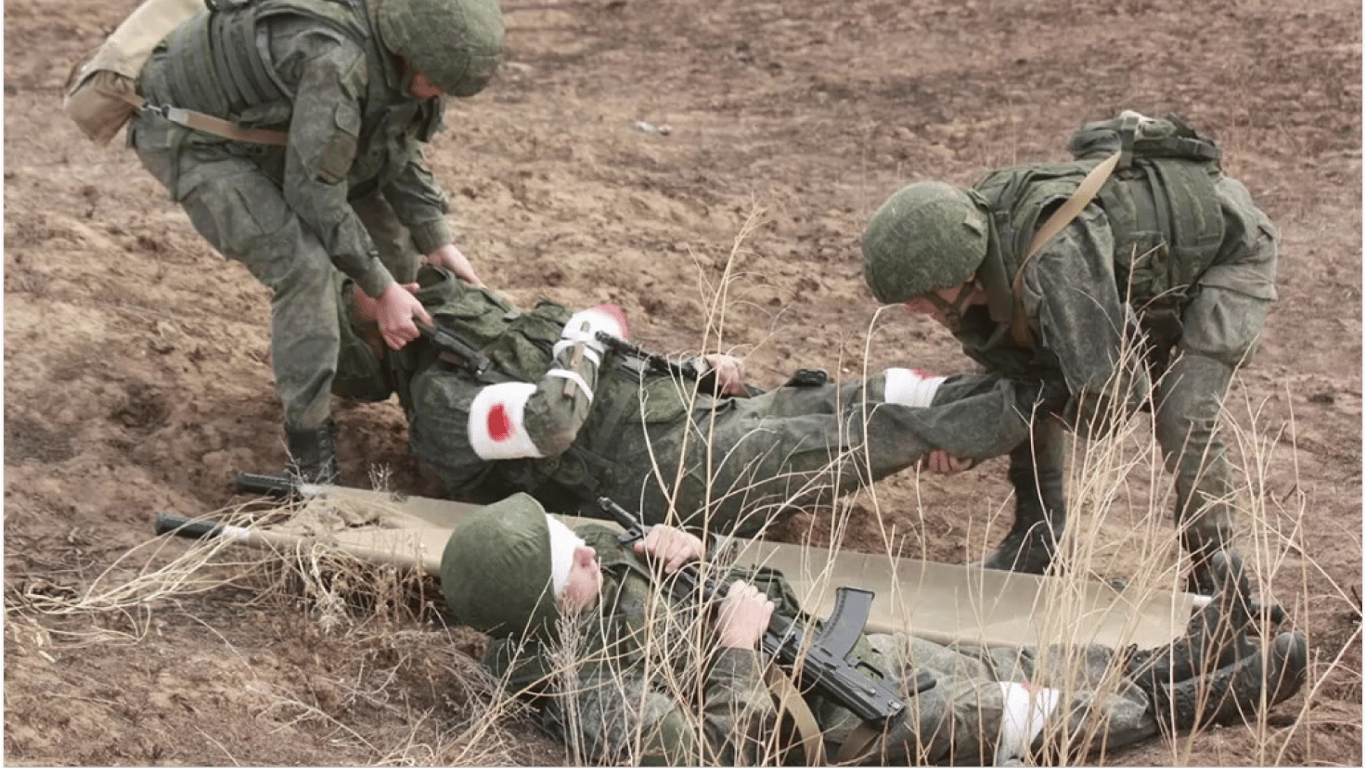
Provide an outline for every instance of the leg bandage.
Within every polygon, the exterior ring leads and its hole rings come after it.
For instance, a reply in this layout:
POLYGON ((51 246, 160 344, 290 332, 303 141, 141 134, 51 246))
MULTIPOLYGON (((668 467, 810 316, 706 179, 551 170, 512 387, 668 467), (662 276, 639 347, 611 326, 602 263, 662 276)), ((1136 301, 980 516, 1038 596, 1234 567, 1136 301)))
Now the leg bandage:
POLYGON ((1003 697, 1002 718, 995 762, 999 765, 1008 760, 1026 755, 1034 741, 1043 730, 1047 718, 1053 712, 1061 698, 1060 690, 1024 683, 1000 682, 1003 697))
POLYGON ((475 452, 481 459, 492 460, 523 458, 539 458, 543 456, 525 429, 524 418, 526 402, 538 390, 534 384, 520 382, 508 382, 487 386, 480 390, 471 405, 468 427, 468 439, 475 452))
POLYGON ((884 402, 919 408, 929 407, 939 386, 945 381, 947 377, 935 377, 923 371, 903 368, 888 368, 885 373, 884 402))

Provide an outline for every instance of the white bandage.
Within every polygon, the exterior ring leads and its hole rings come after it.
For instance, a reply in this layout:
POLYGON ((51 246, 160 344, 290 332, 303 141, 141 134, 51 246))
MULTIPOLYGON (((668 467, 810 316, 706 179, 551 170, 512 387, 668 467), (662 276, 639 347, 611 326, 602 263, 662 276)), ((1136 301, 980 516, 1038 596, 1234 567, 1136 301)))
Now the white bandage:
POLYGON ((1027 753, 1035 738, 1042 732, 1047 718, 1056 707, 1061 697, 1060 690, 1013 682, 999 682, 1003 696, 1002 717, 996 755, 996 764, 1000 765, 1009 760, 1022 757, 1027 753))
POLYGON ((551 559, 552 583, 555 597, 559 598, 567 584, 573 561, 574 551, 579 547, 586 546, 586 542, 553 516, 547 518, 551 559))
POLYGON ((586 396, 588 403, 592 404, 593 394, 592 390, 582 376, 575 372, 559 368, 554 368, 547 371, 545 375, 549 377, 556 377, 566 379, 573 382, 578 385, 578 389, 586 396))
POLYGON ((605 346, 596 336, 599 331, 618 338, 624 338, 626 330, 624 320, 614 305, 599 305, 613 307, 615 312, 597 307, 582 310, 574 314, 566 324, 559 340, 553 347, 553 356, 558 357, 560 353, 578 343, 583 343, 586 357, 596 365, 600 364, 605 346))
POLYGON ((468 439, 475 452, 481 459, 492 460, 538 457, 543 456, 526 431, 524 425, 524 412, 527 401, 538 388, 533 384, 521 382, 508 382, 488 386, 481 389, 472 402, 468 425, 468 439))
POLYGON ((948 377, 935 377, 922 371, 900 368, 888 368, 885 373, 884 402, 919 408, 930 407, 937 389, 948 377))

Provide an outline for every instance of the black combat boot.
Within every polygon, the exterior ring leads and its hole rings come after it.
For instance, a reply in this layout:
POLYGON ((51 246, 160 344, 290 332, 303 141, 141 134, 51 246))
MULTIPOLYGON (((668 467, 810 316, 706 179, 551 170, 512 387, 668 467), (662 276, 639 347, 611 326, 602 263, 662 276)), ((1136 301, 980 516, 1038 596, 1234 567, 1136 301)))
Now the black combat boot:
POLYGON ((1038 574, 1044 574, 1051 564, 1064 527, 1066 506, 1062 474, 1059 470, 1037 470, 1031 465, 1011 466, 1008 472, 1016 497, 1015 516, 1011 530, 994 551, 983 560, 982 565, 988 568, 1038 574))
POLYGON ((1229 665, 1244 657, 1255 653, 1256 647, 1248 637, 1248 630, 1252 620, 1252 602, 1250 588, 1241 557, 1232 551, 1219 550, 1207 559, 1210 576, 1219 589, 1217 596, 1192 616, 1182 637, 1161 648, 1132 652, 1126 663, 1125 676, 1150 693, 1160 685, 1183 681, 1229 665))
POLYGON ((1207 674, 1172 684, 1160 684, 1152 692, 1152 710, 1158 721, 1178 730, 1190 730, 1211 724, 1230 724, 1251 719, 1263 706, 1269 707, 1295 694, 1304 684, 1307 668, 1307 638, 1297 631, 1279 634, 1268 646, 1265 654, 1255 652, 1207 674))
POLYGON ((334 484, 339 476, 339 468, 336 452, 336 424, 329 418, 322 426, 314 428, 302 428, 286 427, 287 446, 291 458, 284 474, 303 483, 320 484, 334 484))

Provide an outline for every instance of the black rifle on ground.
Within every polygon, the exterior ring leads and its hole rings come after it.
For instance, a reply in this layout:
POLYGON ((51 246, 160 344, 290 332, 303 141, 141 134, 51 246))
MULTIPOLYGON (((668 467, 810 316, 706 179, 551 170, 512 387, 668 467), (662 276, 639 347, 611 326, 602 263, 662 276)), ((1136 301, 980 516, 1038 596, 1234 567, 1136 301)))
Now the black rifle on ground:
MULTIPOLYGON (((790 618, 774 614, 761 643, 764 652, 788 670, 799 669, 802 687, 815 690, 866 720, 882 720, 901 713, 906 705, 898 685, 881 671, 848 657, 864 628, 874 595, 870 590, 840 586, 832 614, 806 649, 804 629, 790 618)), ((699 574, 694 565, 682 568, 672 578, 674 595, 695 596, 706 602, 720 601, 730 586, 699 574)), ((625 544, 643 538, 646 530, 639 519, 609 498, 601 497, 597 503, 625 529, 618 539, 625 544)), ((934 687, 936 681, 928 672, 918 671, 911 696, 934 687)))

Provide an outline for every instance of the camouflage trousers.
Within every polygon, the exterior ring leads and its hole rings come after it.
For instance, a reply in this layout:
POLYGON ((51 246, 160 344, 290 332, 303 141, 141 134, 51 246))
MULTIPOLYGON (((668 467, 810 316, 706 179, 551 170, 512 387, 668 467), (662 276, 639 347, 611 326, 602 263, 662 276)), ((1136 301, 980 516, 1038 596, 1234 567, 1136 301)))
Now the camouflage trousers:
POLYGON ((912 466, 937 447, 964 458, 982 459, 1005 454, 1027 437, 1027 423, 1011 416, 1020 397, 1013 382, 978 376, 953 376, 940 387, 933 408, 913 408, 883 402, 885 378, 881 374, 865 380, 811 387, 782 387, 755 397, 720 400, 707 409, 693 410, 692 419, 664 424, 623 424, 614 438, 620 480, 608 493, 623 504, 637 504, 647 523, 665 522, 673 510, 675 521, 753 536, 769 521, 782 519, 798 509, 810 509, 831 503, 833 499, 912 466))
MULTIPOLYGON (((205 138, 151 113, 141 113, 129 126, 129 140, 146 169, 166 187, 174 200, 182 206, 196 230, 223 256, 243 264, 256 279, 271 290, 271 357, 276 393, 282 403, 286 425, 313 429, 323 424, 330 415, 330 392, 340 343, 333 262, 317 237, 289 207, 278 184, 252 160, 230 153, 222 141, 205 138)), ((386 266, 397 279, 413 279, 419 258, 407 230, 397 223, 392 210, 379 194, 374 194, 351 203, 372 236, 386 266)))
MULTIPOLYGON (((897 660, 889 672, 900 679, 913 680, 918 669, 931 672, 937 685, 909 699, 905 714, 889 726, 878 748, 864 760, 865 764, 900 765, 988 765, 1024 755, 1020 750, 1033 751, 1043 764, 1062 764, 1099 751, 1130 745, 1158 734, 1159 725, 1150 708, 1149 695, 1120 675, 1112 649, 1102 645, 987 648, 973 645, 951 646, 900 634, 874 634, 868 640, 888 659, 897 660), (1020 722, 1018 700, 1031 702, 1026 724, 1020 722), (1039 702, 1049 702, 1052 707, 1039 707, 1039 702)), ((825 730, 828 748, 836 751, 859 721, 851 713, 828 702, 816 701, 812 709, 825 730)))
POLYGON ((1229 226, 1215 264, 1198 280, 1191 298, 1182 311, 1179 336, 1172 351, 1174 359, 1156 382, 1154 424, 1167 469, 1175 475, 1177 498, 1174 517, 1189 552, 1229 543, 1233 534, 1237 495, 1219 426, 1224 400, 1236 369, 1251 358, 1275 294, 1274 286, 1278 257, 1275 231, 1266 216, 1254 206, 1246 189, 1239 182, 1224 177, 1215 185, 1229 226))
MULTIPOLYGON (((1047 765, 1121 747, 1154 737, 1160 730, 1146 693, 1117 674, 1113 650, 1104 646, 990 649, 977 646, 949 646, 907 635, 868 635, 868 639, 884 658, 896 660, 888 673, 910 682, 921 669, 932 673, 937 685, 909 699, 904 714, 888 724, 883 737, 861 762, 867 765, 989 765, 1032 752, 1047 765), (1027 712, 1023 725, 1011 705, 1021 697, 1050 701, 1051 709, 1027 712)), ((637 673, 587 680, 551 699, 540 712, 541 725, 571 748, 576 759, 615 765, 637 759, 646 744, 665 754, 698 756, 699 735, 677 722, 677 703, 637 673)), ((827 757, 833 759, 860 721, 853 713, 813 693, 805 697, 824 734, 827 757)), ((692 726, 738 737, 734 712, 699 712, 701 720, 692 726)))

